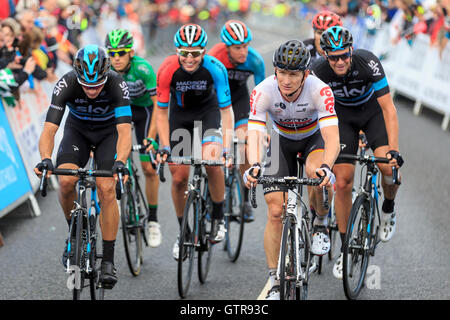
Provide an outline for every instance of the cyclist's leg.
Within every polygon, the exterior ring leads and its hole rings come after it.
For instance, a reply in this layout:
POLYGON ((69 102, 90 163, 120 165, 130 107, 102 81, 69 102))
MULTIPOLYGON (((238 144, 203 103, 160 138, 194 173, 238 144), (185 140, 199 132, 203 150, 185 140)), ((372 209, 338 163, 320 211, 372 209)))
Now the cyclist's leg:
MULTIPOLYGON (((82 132, 84 130, 80 130, 69 123, 66 123, 64 130, 64 135, 59 147, 57 157, 56 167, 63 169, 77 169, 86 165, 89 157, 89 141, 82 132)), ((77 177, 69 176, 64 176, 58 176, 59 184, 59 192, 58 190, 59 201, 64 212, 66 219, 70 226, 70 215, 73 208, 73 204, 76 199, 76 191, 75 186, 78 179, 77 177)))

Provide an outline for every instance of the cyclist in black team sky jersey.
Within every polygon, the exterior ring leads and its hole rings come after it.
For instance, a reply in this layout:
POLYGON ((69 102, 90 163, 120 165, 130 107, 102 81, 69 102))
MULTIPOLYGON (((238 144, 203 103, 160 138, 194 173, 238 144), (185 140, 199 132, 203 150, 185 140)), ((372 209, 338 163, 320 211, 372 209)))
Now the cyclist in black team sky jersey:
MULTIPOLYGON (((399 152, 398 132, 399 128, 397 114, 390 92, 388 83, 382 66, 378 58, 372 53, 363 49, 353 50, 353 37, 349 30, 343 27, 336 26, 327 29, 321 36, 320 45, 326 56, 315 63, 313 73, 330 86, 333 91, 336 102, 336 110, 339 120, 339 128, 341 143, 341 153, 356 154, 359 146, 359 133, 361 129, 366 135, 369 145, 377 157, 387 157, 391 159, 389 164, 378 164, 383 178, 381 182, 385 198, 382 207, 381 224, 379 232, 380 239, 384 242, 389 241, 395 232, 396 222, 396 212, 394 208, 394 200, 399 186, 393 183, 391 166, 400 167, 404 161, 399 152)), ((338 159, 333 169, 336 176, 336 189, 335 208, 339 231, 343 240, 352 204, 352 190, 355 167, 353 162, 338 159)), ((342 252, 334 266, 333 273, 338 279, 342 278, 342 252)))
MULTIPOLYGON (((323 206, 322 186, 334 184, 334 174, 330 171, 339 152, 339 140, 338 119, 334 110, 334 100, 332 92, 328 85, 310 73, 308 69, 311 54, 301 41, 291 40, 281 45, 274 54, 273 61, 275 74, 267 78, 255 87, 251 95, 251 110, 249 119, 248 156, 252 166, 243 174, 247 188, 255 184, 257 176, 261 174, 261 159, 262 143, 266 130, 266 113, 270 116, 275 134, 271 139, 269 148, 270 162, 266 162, 264 175, 278 177, 297 176, 297 154, 301 153, 305 159, 305 173, 310 178, 326 175, 320 187, 308 187, 309 200, 317 215, 314 220, 311 250, 314 255, 325 255, 331 247, 327 229, 327 211, 323 206)), ((268 218, 264 234, 264 245, 271 286, 266 298, 272 300, 280 300, 279 280, 276 276, 282 229, 282 220, 283 192, 287 191, 284 187, 263 185, 264 194, 268 209, 268 218)))
POLYGON ((311 54, 311 61, 310 66, 312 67, 314 62, 320 57, 324 56, 324 53, 320 46, 320 39, 322 34, 327 28, 335 26, 343 26, 340 16, 330 11, 321 11, 314 16, 312 20, 312 26, 314 33, 313 38, 310 38, 303 41, 306 46, 311 54))
MULTIPOLYGON (((221 33, 222 43, 217 43, 208 53, 215 57, 227 67, 229 84, 231 92, 231 97, 235 123, 235 134, 240 141, 246 140, 247 136, 247 129, 250 106, 250 98, 247 83, 248 78, 253 74, 255 86, 265 79, 265 67, 263 57, 248 45, 252 39, 252 35, 250 30, 243 22, 235 20, 228 20, 222 28, 221 33)), ((248 197, 249 190, 245 187, 244 194, 244 221, 249 222, 254 220, 253 210, 248 197)), ((250 166, 245 155, 245 146, 239 146, 238 151, 241 156, 240 159, 245 159, 245 163, 240 163, 240 170, 242 175, 250 166)))
MULTIPOLYGON (((51 157, 54 147, 54 138, 63 117, 66 105, 70 108, 65 124, 63 138, 58 149, 56 167, 63 169, 75 169, 82 168, 87 164, 90 154, 91 146, 95 146, 95 158, 98 170, 112 170, 115 178, 96 178, 99 198, 102 206, 102 213, 100 217, 101 232, 103 239, 103 254, 100 279, 103 283, 114 285, 117 281, 116 270, 114 266, 114 246, 119 224, 119 213, 115 190, 118 171, 130 175, 124 164, 127 159, 131 149, 131 112, 128 86, 121 76, 110 69, 110 61, 105 50, 95 45, 87 45, 76 53, 74 60, 74 70, 67 73, 56 83, 44 126, 39 143, 39 149, 42 161, 35 168, 36 174, 40 175, 45 167, 51 172, 53 168, 51 157)), ((69 226, 71 218, 70 214, 76 195, 75 185, 78 178, 71 176, 59 176, 59 199, 69 226)), ((68 258, 67 241, 63 256, 63 265, 68 258)))
MULTIPOLYGON (((135 55, 133 48, 133 38, 130 32, 124 29, 115 29, 108 33, 105 40, 105 46, 110 57, 113 70, 122 75, 128 86, 130 94, 132 115, 137 142, 150 145, 149 149, 158 146, 156 139, 156 118, 152 116, 156 109, 156 76, 151 65, 144 59, 135 55)), ((149 210, 148 224, 149 228, 149 245, 152 247, 158 247, 161 243, 161 236, 160 225, 157 219, 158 193, 159 187, 159 179, 150 162, 150 158, 146 150, 142 150, 140 156, 141 163, 145 178, 145 187, 149 210)))
MULTIPOLYGON (((205 47, 207 43, 207 33, 197 24, 185 24, 177 31, 174 37, 174 43, 177 49, 177 55, 171 55, 164 60, 157 73, 157 128, 162 146, 157 156, 158 160, 165 160, 170 152, 173 156, 191 156, 191 149, 194 127, 198 127, 201 135, 202 155, 203 160, 220 160, 222 156, 228 159, 232 140, 234 124, 230 93, 226 68, 220 61, 213 57, 205 54, 205 47), (222 120, 222 132, 220 126, 222 120)), ((210 191, 213 204, 210 240, 213 244, 222 241, 226 231, 223 220, 223 206, 225 187, 223 168, 216 166, 206 166, 208 176, 210 191)), ((172 176, 172 197, 177 217, 181 225, 190 166, 182 165, 169 166, 172 176)), ((178 259, 179 248, 176 240, 173 250, 174 259, 178 259)))

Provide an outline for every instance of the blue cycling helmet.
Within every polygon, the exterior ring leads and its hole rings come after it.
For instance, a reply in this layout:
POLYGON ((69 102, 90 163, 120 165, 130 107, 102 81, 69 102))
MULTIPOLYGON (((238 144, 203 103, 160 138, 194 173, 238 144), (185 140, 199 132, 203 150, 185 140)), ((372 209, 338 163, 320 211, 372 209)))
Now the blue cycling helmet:
POLYGON ((96 45, 87 45, 77 51, 73 64, 74 69, 77 75, 77 79, 80 84, 84 86, 91 86, 89 87, 99 86, 105 83, 107 79, 107 73, 110 69, 111 63, 105 49, 96 45))
POLYGON ((221 32, 221 38, 224 43, 228 46, 233 45, 239 45, 247 43, 252 40, 252 35, 250 29, 246 27, 246 26, 243 22, 236 20, 229 20, 223 25, 221 32))
POLYGON ((176 33, 174 37, 174 43, 177 48, 182 47, 180 46, 187 47, 196 47, 198 46, 202 48, 206 46, 208 38, 206 33, 199 25, 190 23, 192 24, 186 24, 181 27, 176 33))
POLYGON ((353 44, 353 39, 352 35, 350 31, 344 27, 338 26, 334 26, 325 30, 322 34, 320 40, 320 46, 322 50, 326 52, 331 51, 343 50, 347 48, 351 48, 353 44))

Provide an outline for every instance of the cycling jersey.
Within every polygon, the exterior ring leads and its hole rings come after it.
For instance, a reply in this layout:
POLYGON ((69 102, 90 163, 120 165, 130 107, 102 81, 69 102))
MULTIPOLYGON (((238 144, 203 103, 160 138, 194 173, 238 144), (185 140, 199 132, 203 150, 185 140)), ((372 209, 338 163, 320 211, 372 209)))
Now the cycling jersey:
POLYGON ((313 74, 329 85, 333 91, 336 102, 336 106, 359 107, 368 102, 371 98, 380 97, 389 93, 389 86, 381 63, 377 57, 372 53, 363 49, 358 49, 353 52, 352 57, 352 64, 350 69, 346 76, 342 77, 336 75, 325 58, 319 59, 313 67, 313 74))
POLYGON ((65 110, 67 104, 69 108, 69 114, 66 122, 72 122, 81 126, 100 127, 114 125, 118 123, 131 123, 131 112, 128 86, 121 76, 114 71, 110 70, 107 75, 108 79, 98 97, 94 99, 89 99, 78 82, 75 71, 72 70, 64 75, 56 84, 53 92, 50 106, 46 118, 46 122, 50 122, 60 126, 65 110))
POLYGON ((146 60, 142 58, 137 56, 133 56, 130 61, 130 66, 128 71, 124 74, 122 76, 127 83, 130 95, 131 103, 134 106, 145 107, 154 105, 153 104, 151 97, 156 95, 156 76, 152 67, 146 60))
POLYGON ((251 95, 250 103, 251 109, 248 125, 248 130, 257 130, 265 132, 266 118, 266 113, 268 113, 273 123, 273 127, 276 132, 282 136, 292 140, 302 140, 312 135, 320 128, 338 124, 338 120, 334 108, 334 98, 331 89, 323 82, 313 75, 309 75, 306 79, 301 93, 295 101, 291 102, 286 101, 282 96, 278 86, 277 79, 272 75, 256 86, 251 95))
POLYGON ((226 69, 220 61, 210 55, 205 55, 198 69, 192 73, 184 70, 181 66, 177 55, 172 55, 165 59, 158 70, 157 79, 157 94, 158 100, 157 105, 161 108, 168 108, 170 99, 171 108, 202 109, 218 108, 223 109, 231 107, 230 91, 226 69))
POLYGON ((264 61, 260 54, 255 51, 252 47, 248 47, 248 54, 247 59, 243 64, 234 65, 231 61, 228 52, 227 47, 225 43, 218 43, 210 50, 209 54, 215 57, 224 64, 228 72, 228 77, 231 93, 231 97, 235 123, 235 129, 243 125, 247 125, 249 110, 250 110, 249 99, 249 94, 247 86, 247 81, 250 76, 254 75, 255 86, 265 79, 265 70, 264 61))

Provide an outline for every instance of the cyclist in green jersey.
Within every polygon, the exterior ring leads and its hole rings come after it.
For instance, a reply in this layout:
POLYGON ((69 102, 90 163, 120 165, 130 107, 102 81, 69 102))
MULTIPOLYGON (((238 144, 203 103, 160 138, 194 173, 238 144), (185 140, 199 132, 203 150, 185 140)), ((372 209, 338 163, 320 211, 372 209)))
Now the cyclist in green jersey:
MULTIPOLYGON (((153 114, 154 109, 153 106, 156 105, 156 76, 151 65, 144 59, 135 55, 133 48, 133 37, 131 33, 124 29, 115 29, 107 34, 105 41, 105 45, 111 60, 112 68, 122 76, 128 85, 132 112, 132 120, 134 124, 137 141, 150 147, 146 150, 157 149, 158 145, 156 141, 156 123, 153 114)), ((155 170, 152 168, 149 155, 144 151, 140 154, 140 158, 146 181, 146 194, 149 206, 149 245, 152 247, 158 247, 161 242, 161 235, 160 226, 157 219, 157 213, 159 181, 155 170)))

